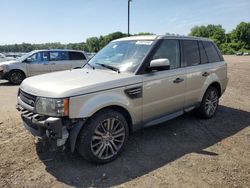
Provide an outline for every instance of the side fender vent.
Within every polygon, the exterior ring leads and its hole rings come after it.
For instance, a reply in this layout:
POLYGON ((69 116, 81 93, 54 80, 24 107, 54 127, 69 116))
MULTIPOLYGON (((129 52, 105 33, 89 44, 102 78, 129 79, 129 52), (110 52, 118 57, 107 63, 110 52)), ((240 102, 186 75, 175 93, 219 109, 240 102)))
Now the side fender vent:
POLYGON ((124 91, 127 96, 132 99, 141 98, 142 96, 142 86, 137 87, 129 88, 124 91))

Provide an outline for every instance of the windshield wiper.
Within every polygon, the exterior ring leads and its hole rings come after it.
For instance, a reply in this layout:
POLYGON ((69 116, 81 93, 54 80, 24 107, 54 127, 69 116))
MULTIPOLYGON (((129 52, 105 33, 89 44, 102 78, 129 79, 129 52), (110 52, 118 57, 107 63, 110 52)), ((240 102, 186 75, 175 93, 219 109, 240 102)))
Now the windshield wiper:
POLYGON ((105 64, 100 63, 96 63, 96 64, 109 69, 114 71, 120 73, 120 70, 118 68, 105 64))
POLYGON ((85 66, 86 64, 90 67, 94 70, 95 70, 95 67, 88 62, 80 68, 86 67, 85 66))
POLYGON ((86 64, 92 68, 94 71, 95 69, 95 67, 94 66, 87 62, 86 64))

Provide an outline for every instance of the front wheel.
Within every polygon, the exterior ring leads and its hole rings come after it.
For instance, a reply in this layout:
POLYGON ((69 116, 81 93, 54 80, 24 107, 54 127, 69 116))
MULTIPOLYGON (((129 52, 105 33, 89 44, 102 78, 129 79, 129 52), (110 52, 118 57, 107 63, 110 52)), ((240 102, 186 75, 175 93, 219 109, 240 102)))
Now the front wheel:
POLYGON ((90 119, 86 124, 82 130, 79 137, 77 145, 77 149, 80 154, 87 160, 98 163, 105 163, 110 162, 117 158, 124 148, 128 138, 129 132, 128 125, 126 120, 122 114, 116 111, 108 109, 106 109, 97 113, 92 117, 90 119))
POLYGON ((25 78, 25 76, 23 72, 18 70, 14 70, 10 72, 8 78, 11 84, 16 85, 22 84, 21 83, 25 78))
POLYGON ((202 118, 204 118, 208 119, 214 116, 218 107, 219 101, 219 97, 218 90, 214 87, 212 86, 208 88, 204 95, 200 106, 198 110, 199 113, 202 118))

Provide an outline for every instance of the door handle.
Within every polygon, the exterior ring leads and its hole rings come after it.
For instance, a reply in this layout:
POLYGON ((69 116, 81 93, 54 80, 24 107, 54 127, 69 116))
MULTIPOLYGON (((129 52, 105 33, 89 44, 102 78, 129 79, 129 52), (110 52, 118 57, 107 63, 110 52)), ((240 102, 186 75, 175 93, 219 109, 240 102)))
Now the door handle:
POLYGON ((184 81, 184 79, 182 78, 177 78, 172 82, 175 83, 179 83, 184 81))
POLYGON ((210 73, 209 72, 205 72, 201 75, 205 77, 206 77, 210 75, 210 73))

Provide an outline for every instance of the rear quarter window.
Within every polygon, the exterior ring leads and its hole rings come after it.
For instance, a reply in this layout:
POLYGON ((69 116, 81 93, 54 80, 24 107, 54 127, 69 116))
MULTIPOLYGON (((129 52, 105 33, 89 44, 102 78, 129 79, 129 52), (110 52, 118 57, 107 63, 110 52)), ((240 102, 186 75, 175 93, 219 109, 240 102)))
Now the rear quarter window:
POLYGON ((72 60, 86 60, 86 58, 84 54, 80 52, 69 52, 69 59, 72 60))
POLYGON ((214 44, 212 43, 214 42, 206 41, 202 41, 204 47, 209 61, 210 63, 217 62, 221 61, 221 58, 218 51, 217 50, 214 44))

